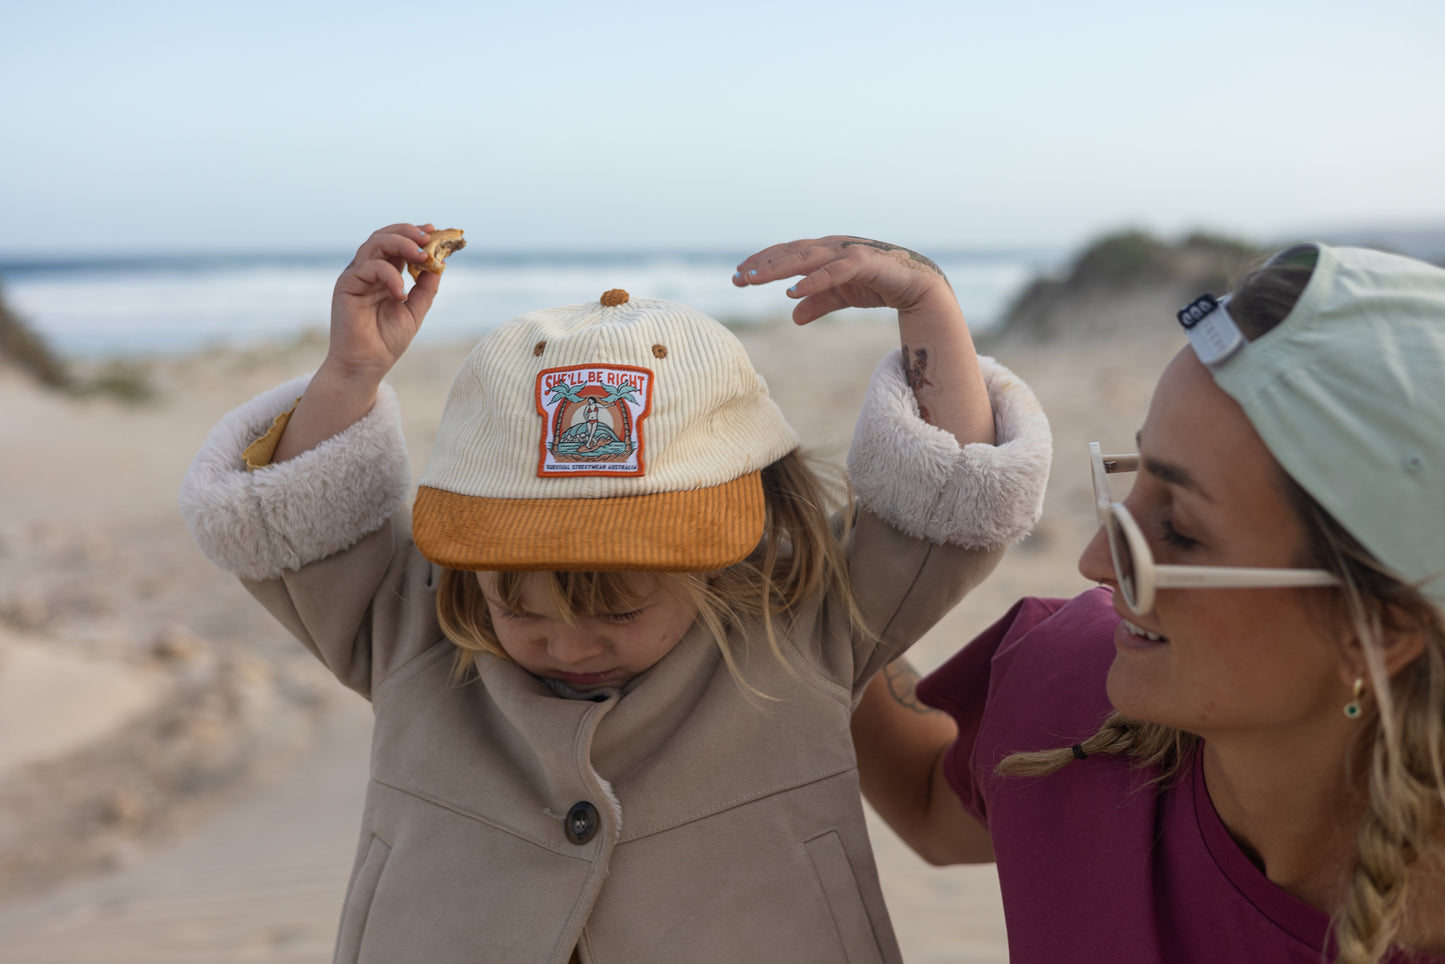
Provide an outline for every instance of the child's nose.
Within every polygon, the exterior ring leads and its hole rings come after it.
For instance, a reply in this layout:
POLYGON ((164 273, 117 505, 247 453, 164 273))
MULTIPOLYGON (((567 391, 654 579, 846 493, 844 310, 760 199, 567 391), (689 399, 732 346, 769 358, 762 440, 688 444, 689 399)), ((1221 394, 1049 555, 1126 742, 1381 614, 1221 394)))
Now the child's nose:
POLYGON ((562 625, 548 636, 548 651, 552 657, 562 663, 575 664, 599 654, 603 649, 601 640, 577 626, 562 625))

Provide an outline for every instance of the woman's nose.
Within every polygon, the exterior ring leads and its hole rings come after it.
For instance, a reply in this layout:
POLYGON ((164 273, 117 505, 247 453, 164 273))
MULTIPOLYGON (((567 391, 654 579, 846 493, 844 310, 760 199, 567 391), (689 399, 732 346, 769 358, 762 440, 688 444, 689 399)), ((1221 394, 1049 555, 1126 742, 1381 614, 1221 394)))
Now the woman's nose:
POLYGON ((1105 530, 1101 524, 1083 551, 1078 561, 1078 571, 1089 581, 1117 588, 1117 580, 1105 530))

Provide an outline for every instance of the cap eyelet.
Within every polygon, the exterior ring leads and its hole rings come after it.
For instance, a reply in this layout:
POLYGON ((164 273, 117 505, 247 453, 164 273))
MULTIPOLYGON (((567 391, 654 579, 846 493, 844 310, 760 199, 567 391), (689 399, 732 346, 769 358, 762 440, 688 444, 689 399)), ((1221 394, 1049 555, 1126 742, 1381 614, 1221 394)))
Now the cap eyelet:
POLYGON ((544 352, 546 345, 546 341, 538 341, 532 349, 534 356, 540 357, 544 352))
POLYGON ((654 344, 651 349, 653 355, 657 358, 661 359, 666 357, 668 353, 667 348, 661 344, 654 344))

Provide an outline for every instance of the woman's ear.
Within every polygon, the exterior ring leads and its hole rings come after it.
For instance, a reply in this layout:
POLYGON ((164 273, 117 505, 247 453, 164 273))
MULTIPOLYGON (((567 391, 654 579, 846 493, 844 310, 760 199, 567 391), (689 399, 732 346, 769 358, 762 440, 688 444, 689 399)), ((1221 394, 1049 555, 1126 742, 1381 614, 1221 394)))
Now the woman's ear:
MULTIPOLYGON (((1422 655, 1426 644, 1426 628, 1420 625, 1419 621, 1398 607, 1387 605, 1376 627, 1378 634, 1377 651, 1387 678, 1391 678, 1422 655)), ((1348 686, 1357 678, 1370 676, 1366 666, 1370 661, 1364 651, 1358 633, 1353 633, 1345 644, 1340 670, 1341 678, 1348 686)))

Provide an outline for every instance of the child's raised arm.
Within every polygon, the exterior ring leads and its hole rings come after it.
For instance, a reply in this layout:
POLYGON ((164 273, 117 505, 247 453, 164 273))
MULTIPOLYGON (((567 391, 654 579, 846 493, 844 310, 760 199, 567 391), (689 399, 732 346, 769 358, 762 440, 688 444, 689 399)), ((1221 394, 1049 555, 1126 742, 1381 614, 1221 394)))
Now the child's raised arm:
POLYGON ((377 230, 358 249, 355 257, 338 278, 333 294, 328 352, 285 427, 272 461, 280 462, 300 454, 352 425, 372 408, 380 382, 409 346, 436 294, 440 276, 424 270, 408 294, 401 275, 406 262, 423 263, 428 259, 422 248, 434 226, 401 223, 377 230))
POLYGON ((793 313, 794 322, 803 325, 844 307, 889 307, 896 308, 906 374, 924 420, 953 434, 960 445, 973 442, 994 443, 993 414, 973 343, 958 302, 942 271, 928 258, 896 245, 849 236, 792 241, 766 248, 743 261, 733 279, 739 287, 803 275, 788 291, 789 296, 800 300, 793 313))

